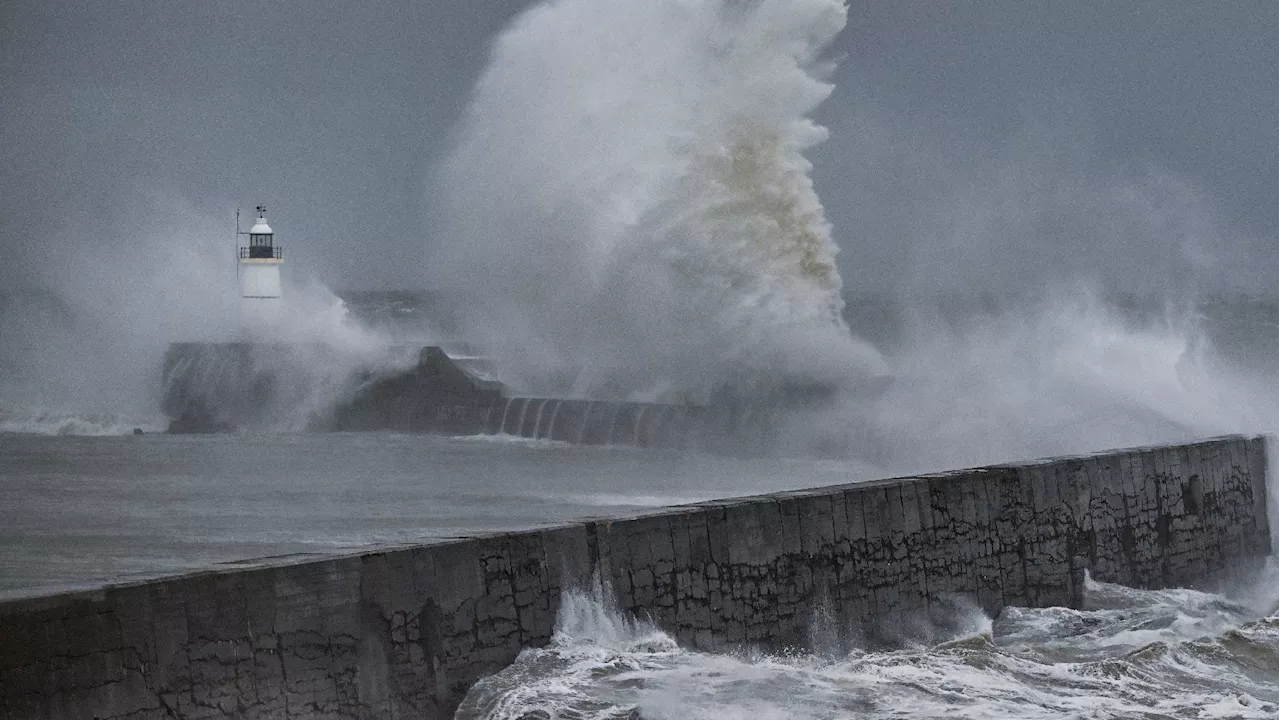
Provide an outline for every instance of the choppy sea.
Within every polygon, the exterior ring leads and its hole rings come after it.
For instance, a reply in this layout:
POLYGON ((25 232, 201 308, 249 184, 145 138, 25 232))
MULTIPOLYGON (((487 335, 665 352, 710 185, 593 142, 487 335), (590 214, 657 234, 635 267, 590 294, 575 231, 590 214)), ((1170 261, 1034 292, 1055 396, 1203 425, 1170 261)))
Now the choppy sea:
MULTIPOLYGON (((74 313, 48 297, 0 300, 0 494, 0 596, 15 596, 279 554, 320 554, 620 513, 671 503, 839 483, 894 474, 1236 432, 1276 432, 1276 300, 1229 297, 1177 308, 1159 302, 1115 300, 1021 305, 998 299, 940 300, 922 309, 884 298, 850 299, 849 324, 879 347, 902 376, 872 418, 887 444, 882 453, 743 459, 691 452, 582 447, 513 438, 440 438, 382 433, 316 435, 288 430, 196 437, 166 436, 153 397, 135 389, 155 385, 159 360, 108 367, 119 387, 103 387, 95 354, 108 358, 110 347, 85 347, 74 313), (32 316, 41 318, 39 339, 23 335, 32 316)), ((788 654, 711 654, 689 650, 642 618, 625 618, 611 608, 607 594, 587 588, 566 598, 554 641, 473 688, 458 717, 523 719, 658 718, 1260 718, 1277 716, 1277 590, 1274 562, 1267 573, 1213 593, 1190 590, 1141 591, 1091 581, 1084 610, 1008 608, 996 619, 974 613, 924 641, 917 635, 896 647, 788 654)), ((430 297, 412 293, 349 294, 350 320, 411 343, 455 340, 456 327, 436 312, 430 297)))
POLYGON ((771 655, 747 652, 714 655, 685 649, 648 621, 619 615, 600 588, 567 596, 554 637, 548 647, 524 651, 513 665, 473 686, 456 715, 469 720, 727 720, 921 718, 1275 718, 1277 713, 1277 620, 1275 562, 1266 571, 1223 595, 1182 589, 1145 591, 1088 580, 1084 609, 1010 607, 993 620, 976 611, 954 624, 962 629, 927 642, 904 641, 898 649, 771 655))

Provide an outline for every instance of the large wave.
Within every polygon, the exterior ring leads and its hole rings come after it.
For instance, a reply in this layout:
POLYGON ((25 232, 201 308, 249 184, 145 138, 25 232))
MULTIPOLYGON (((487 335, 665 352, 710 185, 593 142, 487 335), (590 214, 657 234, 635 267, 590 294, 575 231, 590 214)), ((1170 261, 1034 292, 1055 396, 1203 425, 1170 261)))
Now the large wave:
POLYGON ((434 284, 457 300, 471 336, 484 343, 514 382, 534 390, 637 397, 692 397, 725 384, 746 392, 777 383, 836 383, 885 371, 876 350, 852 336, 844 320, 836 251, 804 154, 827 136, 807 115, 831 93, 823 50, 845 25, 846 7, 838 0, 629 0, 604 4, 585 0, 558 0, 538 5, 518 18, 495 42, 490 65, 477 85, 454 149, 436 178, 446 207, 431 268, 434 284))

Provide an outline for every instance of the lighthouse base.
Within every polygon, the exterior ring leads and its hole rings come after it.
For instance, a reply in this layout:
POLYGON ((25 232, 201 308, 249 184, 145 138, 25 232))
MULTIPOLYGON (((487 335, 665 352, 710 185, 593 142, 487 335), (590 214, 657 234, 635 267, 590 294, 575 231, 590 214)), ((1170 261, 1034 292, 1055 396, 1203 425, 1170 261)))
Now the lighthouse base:
POLYGON ((173 343, 164 357, 161 409, 170 420, 169 433, 226 432, 243 429, 304 430, 323 423, 327 410, 357 388, 361 377, 373 371, 353 364, 325 345, 242 341, 217 343, 173 343))
POLYGON ((243 297, 240 301, 240 310, 241 332, 247 342, 259 342, 270 345, 270 339, 280 337, 283 324, 284 313, 283 300, 279 297, 243 297))
POLYGON ((512 396, 503 384, 491 378, 482 360, 451 356, 440 347, 419 347, 414 358, 411 348, 399 370, 347 366, 338 372, 335 351, 320 345, 234 342, 172 344, 165 356, 162 409, 170 419, 170 433, 208 433, 252 430, 391 431, 465 435, 494 434, 585 444, 720 448, 743 445, 759 448, 776 435, 780 415, 740 403, 727 403, 717 407, 579 399, 512 396))
POLYGON ((324 344, 247 342, 173 343, 165 354, 161 409, 170 420, 169 433, 205 433, 244 430, 394 430, 466 432, 478 423, 485 410, 502 400, 505 389, 501 383, 486 379, 476 366, 469 370, 465 361, 455 361, 439 348, 393 348, 381 364, 354 361, 324 344), (439 415, 438 408, 448 406, 450 423, 424 423, 424 417, 439 415))

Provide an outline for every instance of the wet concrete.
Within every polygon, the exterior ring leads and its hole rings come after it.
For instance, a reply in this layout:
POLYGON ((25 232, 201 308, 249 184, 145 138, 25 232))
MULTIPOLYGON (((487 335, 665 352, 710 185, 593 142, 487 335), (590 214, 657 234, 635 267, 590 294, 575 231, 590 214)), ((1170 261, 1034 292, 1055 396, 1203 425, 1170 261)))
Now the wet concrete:
POLYGON ((168 718, 172 717, 447 718, 473 681, 506 665, 524 647, 548 642, 562 591, 600 573, 624 611, 644 612, 690 647, 803 647, 819 609, 848 633, 872 638, 898 624, 952 609, 957 596, 971 597, 991 613, 1005 606, 1078 605, 1086 569, 1101 580, 1148 588, 1195 584, 1238 562, 1269 554, 1266 452, 1263 438, 1233 438, 846 485, 673 507, 639 515, 298 562, 284 558, 149 582, 0 603, 0 716, 7 718, 168 718))

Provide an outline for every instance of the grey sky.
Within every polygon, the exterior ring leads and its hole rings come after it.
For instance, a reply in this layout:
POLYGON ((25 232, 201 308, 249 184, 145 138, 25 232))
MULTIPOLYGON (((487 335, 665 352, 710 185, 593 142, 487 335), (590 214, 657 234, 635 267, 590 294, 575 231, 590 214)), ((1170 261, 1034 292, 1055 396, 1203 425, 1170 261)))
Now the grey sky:
MULTIPOLYGON (((839 261, 851 287, 870 290, 1025 286, 1080 277, 1135 291, 1220 288, 1275 293, 1277 259, 1276 2, 854 2, 835 52, 843 55, 833 96, 819 113, 833 137, 813 155, 816 182, 843 252, 839 261)), ((431 244, 427 174, 443 152, 486 57, 488 41, 524 3, 370 1, 366 2, 9 2, 0 8, 0 286, 59 284, 57 257, 92 243, 108 253, 173 204, 227 221, 229 242, 232 209, 266 202, 295 273, 311 274, 336 288, 414 286, 431 244)))

